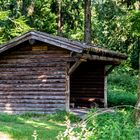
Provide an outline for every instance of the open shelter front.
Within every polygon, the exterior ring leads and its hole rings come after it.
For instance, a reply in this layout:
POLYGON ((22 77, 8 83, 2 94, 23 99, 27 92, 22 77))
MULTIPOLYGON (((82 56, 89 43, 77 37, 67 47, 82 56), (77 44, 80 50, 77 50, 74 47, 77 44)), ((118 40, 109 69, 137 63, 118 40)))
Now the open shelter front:
POLYGON ((36 31, 30 31, 12 40, 5 44, 0 46, 0 112, 4 112, 14 114, 19 114, 27 112, 31 112, 44 114, 49 113, 55 112, 57 110, 65 110, 69 111, 70 107, 91 107, 98 106, 100 107, 107 106, 107 86, 106 76, 115 66, 120 64, 122 60, 126 59, 125 55, 120 53, 90 45, 87 45, 81 42, 73 41, 62 37, 54 36, 44 33, 36 31))
POLYGON ((70 97, 71 107, 103 107, 104 105, 104 81, 105 65, 103 62, 97 61, 88 61, 86 62, 82 62, 76 70, 71 74, 70 79, 70 97))

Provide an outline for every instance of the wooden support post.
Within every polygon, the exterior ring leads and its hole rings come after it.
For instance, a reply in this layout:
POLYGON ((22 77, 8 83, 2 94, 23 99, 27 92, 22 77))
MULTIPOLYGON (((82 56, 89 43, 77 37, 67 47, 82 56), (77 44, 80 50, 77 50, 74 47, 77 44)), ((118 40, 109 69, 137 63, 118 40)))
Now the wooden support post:
MULTIPOLYGON (((68 71, 66 74, 66 111, 69 112, 70 110, 70 76, 68 75, 68 71)), ((70 65, 68 63, 67 66, 67 72, 69 69, 70 65)))
POLYGON ((111 67, 106 70, 105 71, 105 76, 106 76, 118 65, 112 65, 111 67))
POLYGON ((81 60, 77 60, 72 66, 69 70, 68 73, 68 75, 71 75, 81 63, 87 61, 84 59, 79 59, 81 60))
POLYGON ((104 106, 106 109, 108 105, 107 102, 107 76, 104 76, 104 106))

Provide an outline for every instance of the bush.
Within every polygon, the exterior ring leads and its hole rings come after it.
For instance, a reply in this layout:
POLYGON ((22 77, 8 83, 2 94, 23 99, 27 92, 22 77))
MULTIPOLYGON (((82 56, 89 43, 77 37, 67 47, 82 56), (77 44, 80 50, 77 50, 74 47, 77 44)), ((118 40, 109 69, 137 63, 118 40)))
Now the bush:
POLYGON ((102 111, 92 111, 90 112, 85 120, 74 126, 72 126, 68 125, 67 130, 63 133, 59 134, 58 139, 65 140, 74 140, 72 139, 79 140, 139 140, 140 136, 140 128, 138 128, 133 124, 132 115, 132 110, 128 109, 129 110, 120 109, 122 110, 115 110, 111 112, 107 112, 103 113, 102 111))
POLYGON ((108 105, 109 107, 123 105, 128 105, 135 106, 137 99, 135 95, 133 94, 120 92, 118 91, 113 92, 115 91, 109 91, 108 94, 108 105))
POLYGON ((120 70, 116 70, 112 72, 113 73, 109 75, 108 80, 108 105, 111 106, 126 105, 130 105, 134 106, 136 104, 137 82, 138 78, 137 77, 135 73, 135 75, 131 73, 125 72, 127 71, 123 72, 121 71, 123 71, 121 68, 120 70))
POLYGON ((138 77, 130 74, 129 73, 113 72, 113 73, 109 75, 108 80, 108 84, 110 88, 110 86, 112 87, 118 89, 116 88, 126 90, 126 92, 131 92, 132 94, 136 94, 137 89, 137 85, 138 77))

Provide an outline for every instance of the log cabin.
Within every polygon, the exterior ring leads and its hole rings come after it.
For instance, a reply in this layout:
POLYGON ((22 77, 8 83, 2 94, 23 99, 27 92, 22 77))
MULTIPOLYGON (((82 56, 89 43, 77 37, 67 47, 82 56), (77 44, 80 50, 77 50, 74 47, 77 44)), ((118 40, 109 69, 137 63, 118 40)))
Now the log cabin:
POLYGON ((71 107, 92 107, 97 105, 107 107, 107 75, 111 72, 114 67, 118 65, 128 57, 124 54, 120 53, 110 50, 76 41, 71 40, 61 37, 57 36, 53 36, 49 34, 37 31, 30 31, 26 33, 7 42, 7 43, 0 46, 0 112, 15 114, 19 114, 29 112, 39 113, 43 114, 52 113, 58 110, 64 110, 69 111, 71 107))

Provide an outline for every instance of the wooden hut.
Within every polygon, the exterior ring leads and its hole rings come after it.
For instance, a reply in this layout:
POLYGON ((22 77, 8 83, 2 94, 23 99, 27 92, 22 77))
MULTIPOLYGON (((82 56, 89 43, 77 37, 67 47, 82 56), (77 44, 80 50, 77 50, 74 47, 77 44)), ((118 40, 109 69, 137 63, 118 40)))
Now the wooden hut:
POLYGON ((126 60, 126 55, 117 52, 102 48, 90 45, 87 45, 81 42, 73 41, 62 37, 54 36, 44 33, 36 31, 30 31, 12 40, 5 44, 0 46, 0 112, 15 113, 33 112, 42 113, 51 113, 57 110, 64 109, 69 111, 70 105, 74 107, 82 107, 84 106, 89 107, 93 106, 97 104, 107 106, 107 80, 106 76, 115 66, 120 64, 122 60, 126 60))

